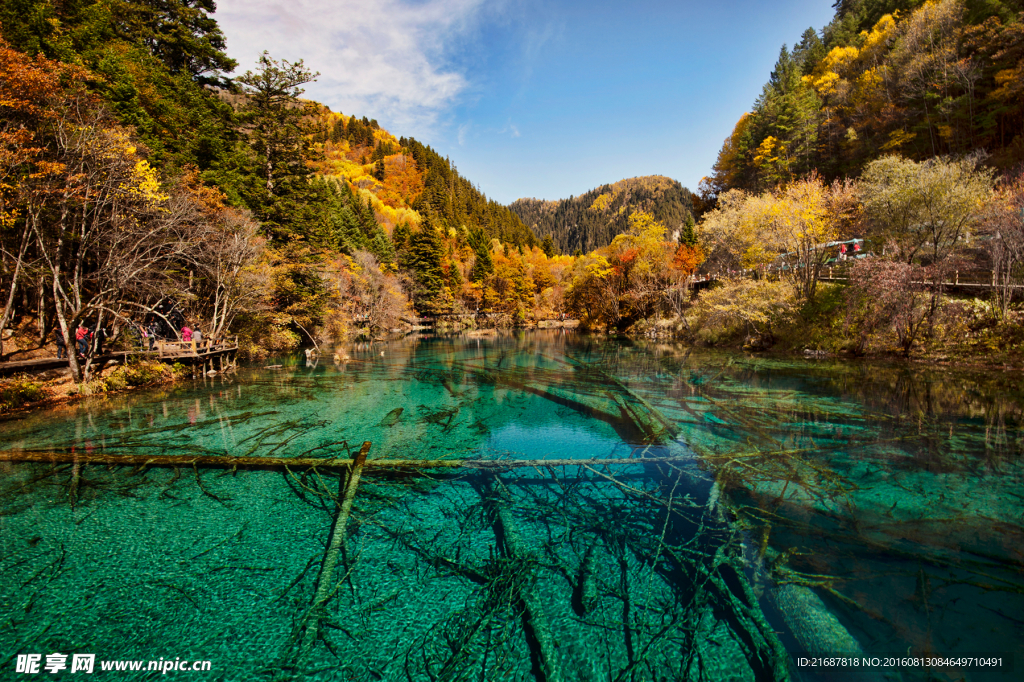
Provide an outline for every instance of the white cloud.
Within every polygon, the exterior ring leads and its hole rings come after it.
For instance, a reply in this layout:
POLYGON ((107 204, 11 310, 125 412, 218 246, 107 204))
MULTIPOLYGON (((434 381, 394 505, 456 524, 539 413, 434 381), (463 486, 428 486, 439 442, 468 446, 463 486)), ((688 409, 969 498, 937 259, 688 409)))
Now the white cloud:
POLYGON ((439 113, 452 105, 469 84, 460 69, 451 63, 451 50, 474 30, 484 0, 420 0, 412 3, 399 0, 333 0, 329 3, 310 0, 220 0, 215 16, 226 36, 229 54, 239 62, 237 74, 253 68, 261 51, 268 50, 273 59, 304 60, 307 67, 321 73, 316 83, 308 85, 306 95, 341 111, 379 119, 400 134, 420 134, 434 123, 439 113))
POLYGON ((499 135, 503 135, 508 134, 511 138, 516 138, 520 137, 520 132, 517 126, 510 119, 501 129, 497 131, 499 135))

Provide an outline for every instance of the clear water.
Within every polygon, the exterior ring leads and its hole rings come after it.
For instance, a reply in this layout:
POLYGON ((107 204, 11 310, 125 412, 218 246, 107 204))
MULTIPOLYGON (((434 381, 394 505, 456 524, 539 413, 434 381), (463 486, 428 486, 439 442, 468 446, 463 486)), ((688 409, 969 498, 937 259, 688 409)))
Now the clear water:
POLYGON ((187 466, 0 462, 0 679, 29 679, 15 672, 20 654, 92 653, 104 679, 159 679, 160 671, 101 671, 103 660, 210 660, 210 672, 168 672, 169 677, 224 680, 507 680, 1014 679, 1024 644, 1024 480, 1021 384, 1016 375, 764 358, 575 336, 558 331, 480 338, 419 338, 347 348, 352 362, 282 360, 282 369, 249 368, 233 376, 75 404, 0 422, 5 449, 98 455, 173 455, 221 458, 215 465, 187 466), (299 466, 231 467, 231 456, 345 457, 370 440, 370 459, 603 459, 626 464, 523 467, 496 472, 470 469, 364 470, 344 533, 336 527, 347 470, 299 466), (955 666, 824 669, 798 666, 800 657, 907 655, 998 657, 1002 667, 955 666))

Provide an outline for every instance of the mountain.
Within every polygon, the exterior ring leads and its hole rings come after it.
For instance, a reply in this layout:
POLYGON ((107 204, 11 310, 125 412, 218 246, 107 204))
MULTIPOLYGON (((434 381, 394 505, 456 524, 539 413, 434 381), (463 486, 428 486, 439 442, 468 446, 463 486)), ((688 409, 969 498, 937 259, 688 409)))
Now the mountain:
POLYGON ((640 210, 647 211, 667 226, 671 234, 680 229, 693 212, 693 194, 678 182, 667 177, 655 175, 626 179, 599 187, 577 197, 553 201, 524 198, 516 200, 508 207, 539 237, 551 235, 557 247, 564 253, 572 253, 578 250, 585 253, 609 244, 615 236, 625 231, 630 213, 640 210))
POLYGON ((489 239, 497 239, 518 246, 536 246, 537 240, 516 214, 497 202, 489 199, 458 171, 452 162, 415 138, 397 137, 379 126, 376 120, 343 115, 321 106, 316 143, 317 158, 311 164, 323 176, 345 180, 364 201, 369 200, 379 222, 391 233, 400 222, 419 224, 423 219, 473 233, 478 231, 489 239))

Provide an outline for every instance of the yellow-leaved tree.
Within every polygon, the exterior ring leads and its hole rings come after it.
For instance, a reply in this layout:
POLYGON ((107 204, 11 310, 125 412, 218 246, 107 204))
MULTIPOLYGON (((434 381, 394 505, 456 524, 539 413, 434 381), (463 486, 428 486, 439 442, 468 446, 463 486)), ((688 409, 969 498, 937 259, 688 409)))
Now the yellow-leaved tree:
POLYGON ((768 217, 774 198, 770 193, 751 195, 741 190, 731 190, 719 196, 717 208, 707 214, 698 228, 712 270, 756 269, 770 266, 780 253, 776 245, 770 242, 767 227, 768 217))
POLYGON ((782 264, 791 272, 797 291, 808 300, 813 299, 822 267, 834 254, 830 244, 847 236, 859 213, 859 206, 853 184, 849 181, 838 181, 826 186, 815 173, 811 176, 793 183, 777 193, 764 196, 768 208, 766 217, 771 236, 769 240, 784 256, 782 264))
POLYGON ((859 206, 853 184, 847 181, 827 185, 815 174, 776 190, 752 196, 736 190, 723 194, 719 201, 719 207, 707 215, 701 226, 702 238, 719 268, 770 269, 793 279, 798 292, 806 299, 813 299, 821 268, 832 255, 830 243, 847 236, 858 215, 859 206))
POLYGON ((606 258, 596 252, 577 257, 567 278, 569 282, 565 295, 565 305, 567 310, 585 324, 595 323, 612 314, 617 314, 618 300, 614 293, 612 282, 613 268, 606 258))
POLYGON ((676 244, 666 241, 667 230, 664 224, 645 211, 637 211, 629 216, 627 231, 615 237, 606 250, 613 271, 619 303, 618 317, 613 321, 623 329, 639 320, 649 318, 658 312, 670 283, 670 267, 676 244))

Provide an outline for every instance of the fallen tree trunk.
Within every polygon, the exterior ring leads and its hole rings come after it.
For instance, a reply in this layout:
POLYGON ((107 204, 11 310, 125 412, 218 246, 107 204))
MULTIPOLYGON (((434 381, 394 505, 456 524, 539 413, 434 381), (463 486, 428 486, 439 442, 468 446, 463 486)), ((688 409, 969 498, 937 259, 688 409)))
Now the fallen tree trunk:
MULTIPOLYGON (((270 467, 310 467, 325 468, 352 467, 357 461, 347 458, 272 457, 232 456, 151 455, 43 451, 0 451, 0 462, 23 462, 96 464, 146 466, 270 467)), ((413 468, 445 468, 508 469, 528 467, 569 466, 609 466, 644 465, 662 462, 679 463, 693 461, 691 456, 598 459, 540 459, 534 460, 492 459, 382 459, 365 461, 364 469, 413 468)))
POLYGON ((349 560, 347 546, 347 522, 350 515, 357 489, 371 444, 368 440, 362 446, 355 459, 350 475, 342 488, 343 496, 338 505, 338 512, 318 578, 317 587, 311 608, 304 619, 299 656, 300 660, 306 657, 319 636, 320 623, 327 602, 337 591, 340 586, 335 577, 339 555, 343 555, 345 561, 349 560))
POLYGON ((480 488, 480 493, 485 503, 492 508, 496 536, 507 557, 523 565, 526 575, 519 589, 524 628, 535 662, 537 677, 543 682, 561 682, 565 679, 562 670, 561 659, 554 643, 555 639, 542 605, 534 573, 537 560, 522 537, 510 510, 514 502, 498 477, 480 488))

